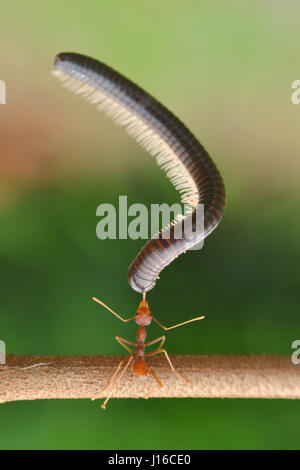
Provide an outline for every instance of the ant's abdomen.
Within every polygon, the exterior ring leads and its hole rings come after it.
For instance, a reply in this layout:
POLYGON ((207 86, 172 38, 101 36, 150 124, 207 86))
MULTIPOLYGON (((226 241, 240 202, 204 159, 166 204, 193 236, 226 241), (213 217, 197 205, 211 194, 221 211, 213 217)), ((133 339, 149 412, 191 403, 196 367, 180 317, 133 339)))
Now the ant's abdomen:
POLYGON ((133 365, 134 372, 136 376, 143 376, 147 375, 148 371, 148 369, 147 365, 143 359, 142 358, 138 358, 136 362, 133 365))

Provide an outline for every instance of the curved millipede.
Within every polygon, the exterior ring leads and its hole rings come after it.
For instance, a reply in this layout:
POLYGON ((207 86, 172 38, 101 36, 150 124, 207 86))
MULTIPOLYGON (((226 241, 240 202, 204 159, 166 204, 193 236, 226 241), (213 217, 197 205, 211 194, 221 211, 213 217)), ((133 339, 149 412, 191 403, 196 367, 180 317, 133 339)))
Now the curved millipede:
POLYGON ((225 203, 225 187, 221 176, 213 161, 201 144, 180 120, 149 94, 113 69, 94 59, 75 53, 62 53, 56 56, 54 63, 57 69, 54 73, 69 88, 103 110, 119 124, 125 126, 128 133, 133 136, 151 154, 156 157, 157 162, 165 171, 172 183, 181 193, 182 203, 190 204, 191 208, 192 227, 195 229, 196 210, 199 204, 204 204, 204 232, 195 230, 193 237, 183 236, 179 238, 175 236, 177 223, 184 227, 186 219, 176 221, 170 226, 170 238, 164 238, 164 228, 157 237, 150 239, 135 258, 128 270, 128 282, 133 289, 144 294, 153 288, 160 272, 177 257, 200 242, 216 228, 222 217, 225 203))

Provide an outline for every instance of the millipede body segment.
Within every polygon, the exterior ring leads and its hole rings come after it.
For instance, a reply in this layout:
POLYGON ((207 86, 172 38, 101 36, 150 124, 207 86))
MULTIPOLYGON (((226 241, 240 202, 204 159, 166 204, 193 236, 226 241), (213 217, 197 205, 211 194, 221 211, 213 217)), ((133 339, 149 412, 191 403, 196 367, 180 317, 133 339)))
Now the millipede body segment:
POLYGON ((128 270, 128 282, 133 289, 144 294, 153 288, 160 272, 178 256, 202 241, 216 228, 222 217, 225 203, 225 187, 221 176, 213 161, 201 144, 182 122, 153 97, 116 71, 97 60, 75 53, 62 53, 55 57, 55 65, 57 69, 54 73, 66 86, 103 110, 119 124, 124 126, 129 134, 136 138, 139 144, 155 157, 157 162, 165 171, 171 182, 181 194, 182 203, 189 204, 191 209, 192 236, 187 236, 182 230, 182 237, 177 237, 176 227, 178 223, 184 228, 187 217, 176 221, 169 228, 169 238, 164 237, 164 228, 157 237, 149 240, 134 259, 128 270), (196 231, 196 215, 199 204, 204 204, 204 231, 196 231))

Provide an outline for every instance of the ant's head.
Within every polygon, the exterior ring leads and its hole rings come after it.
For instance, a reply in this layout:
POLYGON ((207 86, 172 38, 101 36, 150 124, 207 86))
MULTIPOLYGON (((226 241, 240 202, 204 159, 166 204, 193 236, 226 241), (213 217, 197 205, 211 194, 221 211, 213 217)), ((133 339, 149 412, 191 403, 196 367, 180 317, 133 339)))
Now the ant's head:
POLYGON ((147 326, 151 323, 152 319, 152 318, 148 303, 144 298, 140 303, 134 318, 136 323, 140 326, 147 326))

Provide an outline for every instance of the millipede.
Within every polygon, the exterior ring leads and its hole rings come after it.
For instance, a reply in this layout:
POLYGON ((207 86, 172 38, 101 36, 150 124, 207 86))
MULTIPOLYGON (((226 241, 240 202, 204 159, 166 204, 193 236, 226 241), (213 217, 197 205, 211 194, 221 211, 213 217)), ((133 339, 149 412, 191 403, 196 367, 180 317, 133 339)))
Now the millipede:
POLYGON ((148 93, 125 77, 100 61, 80 54, 67 52, 58 54, 54 60, 56 69, 53 73, 62 81, 63 85, 104 111, 128 132, 144 148, 154 157, 174 186, 180 192, 182 204, 188 204, 191 209, 190 215, 173 221, 168 229, 168 237, 166 237, 166 228, 162 229, 157 236, 150 239, 140 251, 129 267, 127 276, 129 284, 134 290, 142 294, 142 300, 134 317, 124 319, 98 299, 92 298, 124 322, 134 319, 138 326, 137 339, 135 343, 116 336, 117 341, 130 353, 129 359, 121 361, 106 389, 111 388, 110 393, 102 406, 105 406, 113 391, 131 364, 137 377, 151 373, 161 387, 162 384, 154 372, 145 362, 145 356, 152 356, 159 353, 164 353, 172 369, 178 376, 187 381, 174 368, 166 351, 162 347, 165 340, 163 336, 147 343, 145 327, 151 323, 152 319, 165 330, 204 318, 203 316, 166 328, 151 315, 145 294, 153 288, 162 270, 178 257, 205 239, 218 225, 223 215, 225 203, 225 189, 222 177, 209 154, 185 125, 171 112, 148 93), (200 204, 204 207, 203 230, 197 230, 196 215, 200 204), (145 354, 145 347, 160 342, 157 350, 145 354), (188 216, 191 221, 192 233, 186 234, 184 228, 188 216), (126 361, 125 365, 117 378, 118 372, 126 361), (136 347, 134 354, 129 345, 136 347), (178 225, 184 229, 179 232, 178 225), (183 233, 180 238, 177 233, 183 233))

